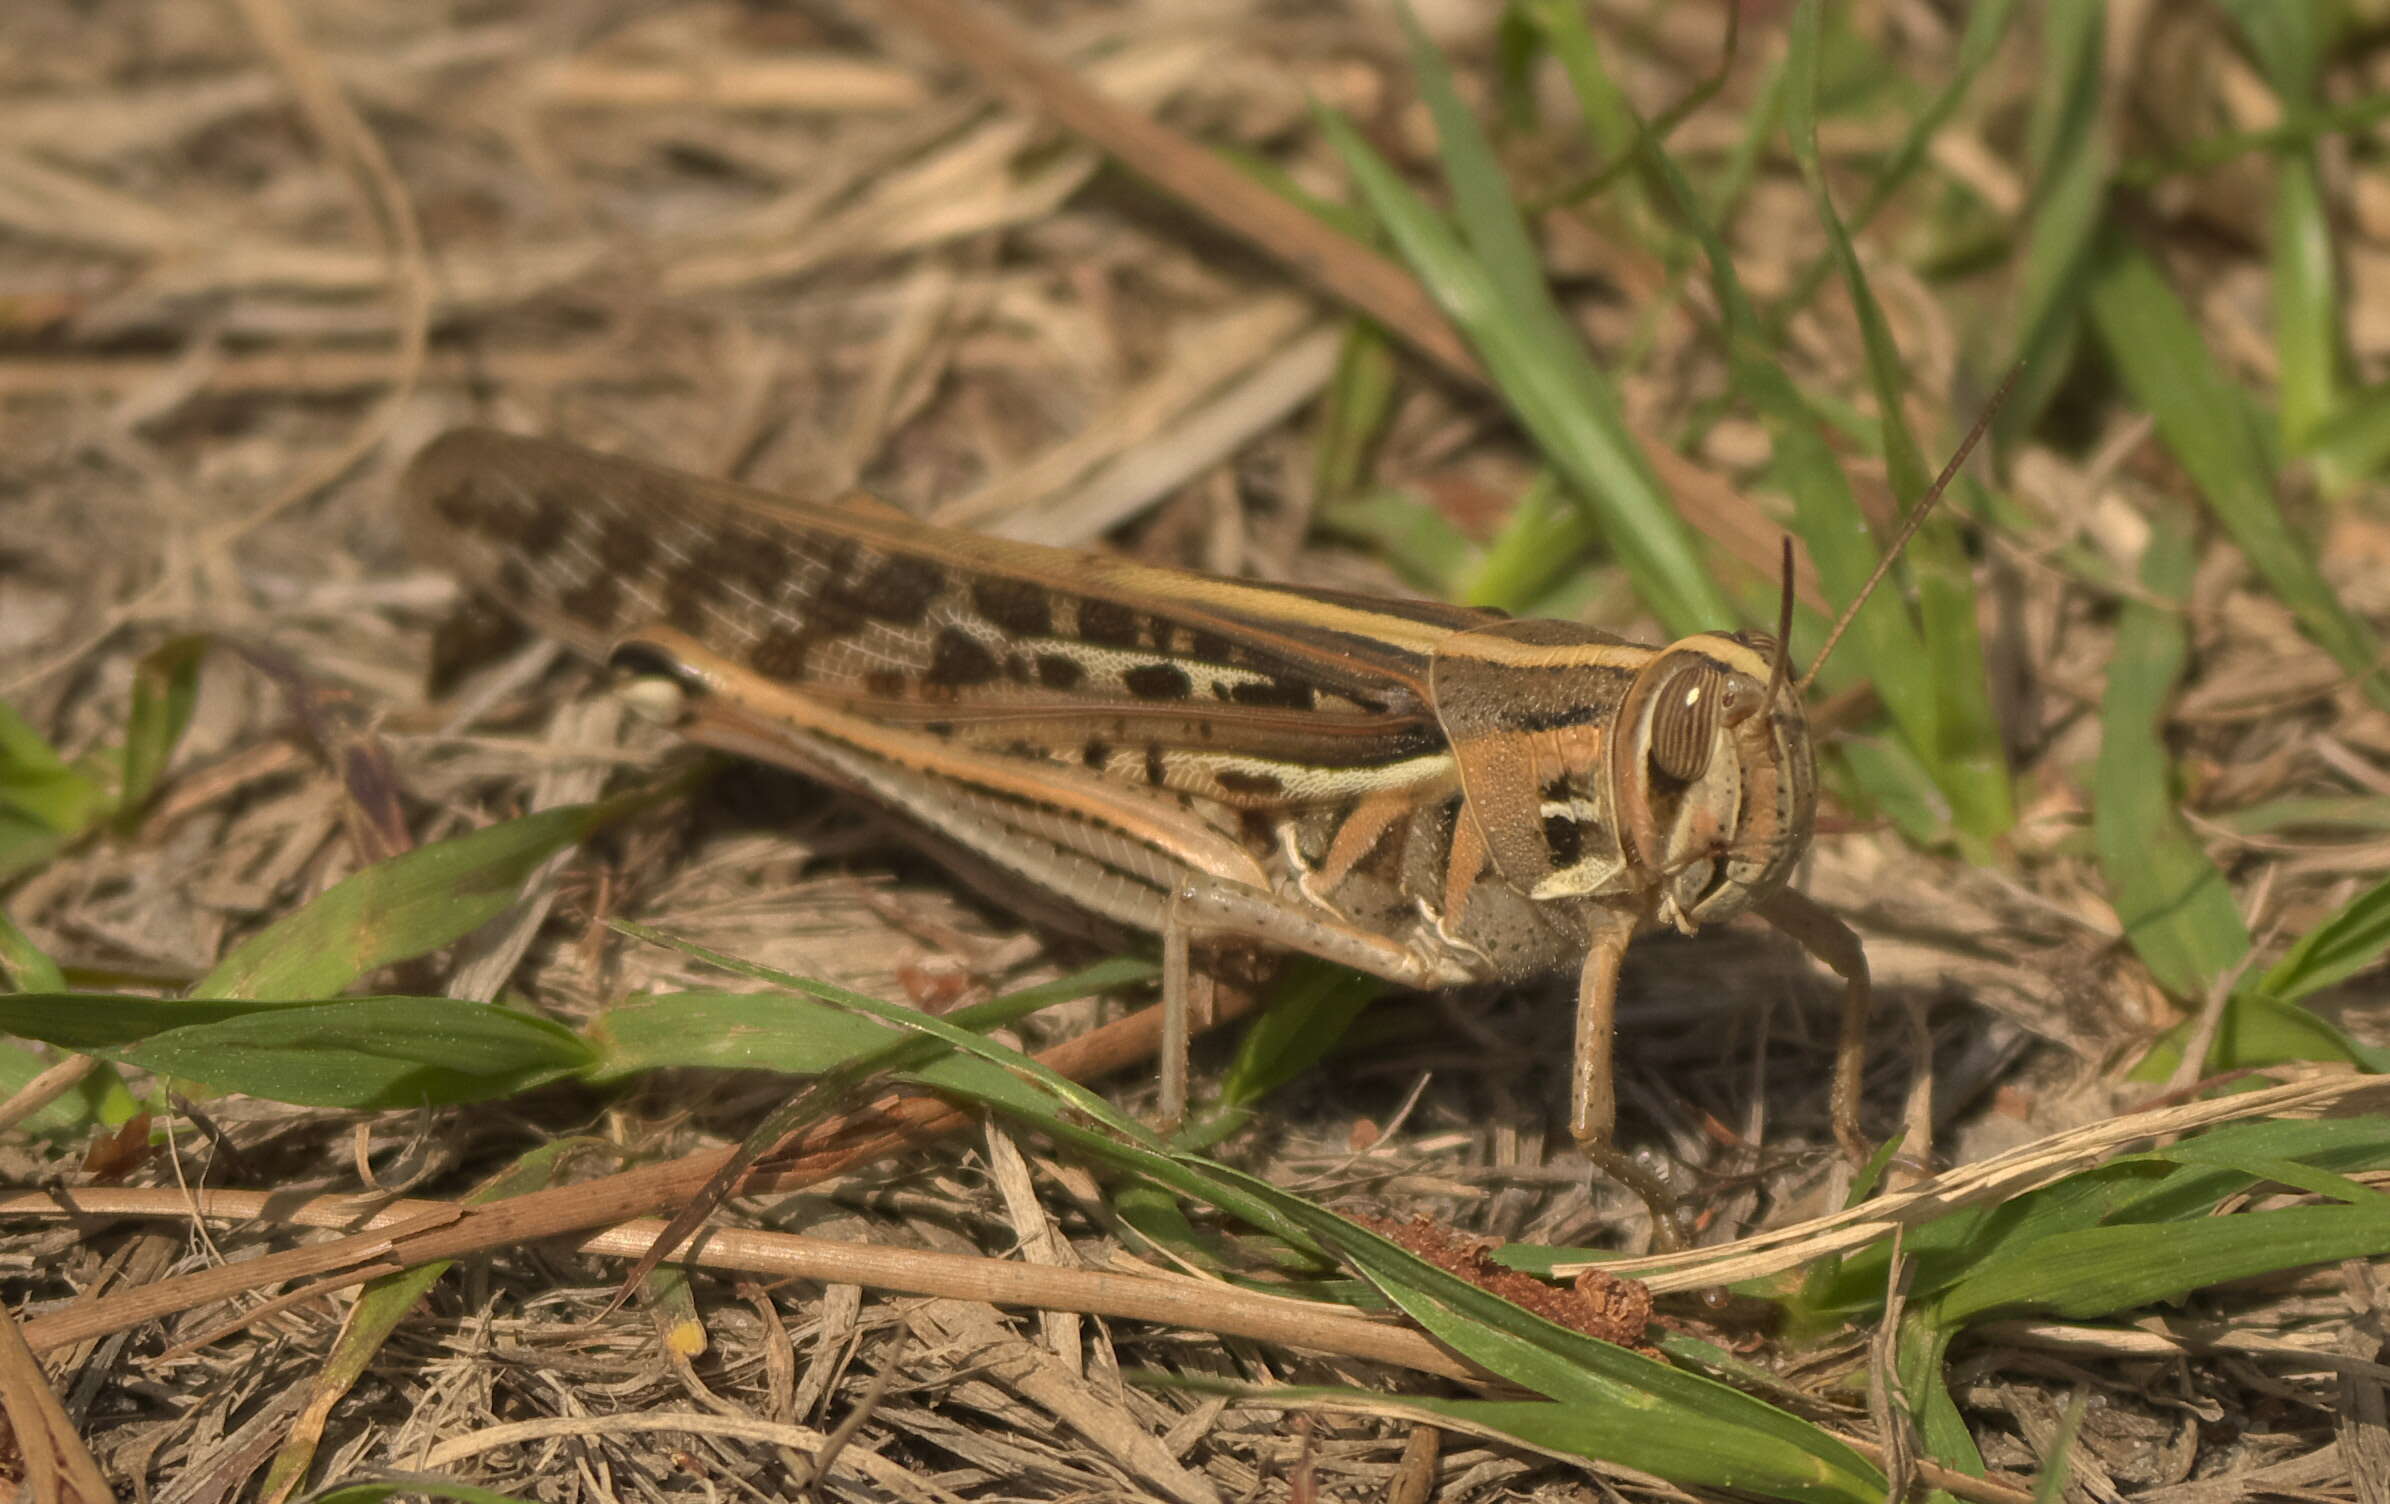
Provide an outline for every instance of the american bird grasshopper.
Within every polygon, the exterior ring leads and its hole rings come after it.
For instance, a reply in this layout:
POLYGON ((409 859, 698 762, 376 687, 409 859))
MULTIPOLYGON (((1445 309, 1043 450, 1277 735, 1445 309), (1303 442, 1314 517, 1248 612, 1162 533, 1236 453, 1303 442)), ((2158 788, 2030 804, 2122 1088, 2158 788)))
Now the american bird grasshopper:
POLYGON ((1242 581, 939 529, 867 500, 815 505, 539 439, 462 428, 428 445, 404 478, 406 525, 418 551, 621 676, 626 693, 697 743, 785 766, 892 807, 983 865, 1164 942, 1164 1115, 1183 1107, 1190 943, 1264 944, 1310 953, 1415 989, 1574 970, 1579 978, 1570 1128, 1597 1164, 1660 1206, 1670 1199, 1655 1175, 1613 1147, 1612 1025, 1620 960, 1639 931, 1698 928, 1751 910, 1789 932, 1847 983, 1833 1102, 1838 1136, 1855 1147, 1869 974, 1856 934, 1785 884, 1811 839, 1815 790, 1810 735, 1779 637, 1721 630, 1651 647, 1562 621, 1513 620, 1495 611, 1242 581))

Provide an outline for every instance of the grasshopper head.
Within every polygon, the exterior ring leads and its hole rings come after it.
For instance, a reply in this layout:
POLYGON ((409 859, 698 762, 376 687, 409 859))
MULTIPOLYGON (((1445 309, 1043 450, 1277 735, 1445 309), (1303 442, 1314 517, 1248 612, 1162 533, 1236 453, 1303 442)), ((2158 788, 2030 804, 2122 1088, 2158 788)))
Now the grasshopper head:
POLYGON ((1729 918, 1782 885, 1807 846, 1814 804, 1814 774, 1807 728, 1797 690, 1780 670, 1777 641, 1761 633, 1701 633, 1656 651, 1627 690, 1609 752, 1611 791, 1627 859, 1653 885, 1658 917, 1688 932, 1704 922, 1729 918))

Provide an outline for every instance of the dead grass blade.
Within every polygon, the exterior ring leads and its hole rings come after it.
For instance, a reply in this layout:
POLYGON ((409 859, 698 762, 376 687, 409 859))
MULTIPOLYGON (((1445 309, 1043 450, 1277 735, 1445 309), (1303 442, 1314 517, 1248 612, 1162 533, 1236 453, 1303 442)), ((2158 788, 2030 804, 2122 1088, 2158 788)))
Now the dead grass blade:
POLYGON ((114 1504, 117 1496, 79 1436, 25 1338, 13 1311, 0 1310, 0 1410, 7 1418, 17 1464, 23 1469, 23 1482, 31 1499, 60 1504, 114 1504))

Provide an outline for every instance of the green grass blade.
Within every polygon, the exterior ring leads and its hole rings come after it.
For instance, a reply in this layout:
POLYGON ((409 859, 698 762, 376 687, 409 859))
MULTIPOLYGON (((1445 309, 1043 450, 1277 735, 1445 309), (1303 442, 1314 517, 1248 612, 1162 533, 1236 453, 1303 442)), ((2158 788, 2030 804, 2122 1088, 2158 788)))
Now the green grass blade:
MULTIPOLYGON (((1987 845, 2007 831, 2014 819, 2009 773, 1985 675, 1971 565, 1952 527, 1929 522, 1910 543, 1905 563, 1917 593, 1917 620, 1929 658, 1927 681, 1936 697, 1934 742, 1919 749, 1950 805, 1952 822, 1960 831, 1987 845)), ((1857 252, 1835 207, 1817 142, 1817 102, 1823 7, 1819 0, 1804 0, 1794 13, 1787 132, 1859 324, 1880 425, 1881 445, 1894 493, 1909 507, 1920 505, 1933 476, 1904 415, 1908 374, 1857 252)), ((2003 6, 1977 6, 1979 16, 2003 10, 2003 6)))
POLYGON ((1801 0, 1795 9, 1790 42, 1790 88, 1787 99, 1786 128, 1791 150, 1827 238, 1830 266, 1838 270, 1857 319, 1878 414, 1882 449, 1894 494, 1911 501, 1923 494, 1932 477, 1907 421, 1902 403, 1908 386, 1907 372, 1842 219, 1834 204, 1817 142, 1820 60, 1823 7, 1819 0, 1801 0))
MULTIPOLYGON (((990 1063, 1026 1078, 1002 1101, 1008 1110, 1020 1111, 1041 1092, 1079 1121, 1094 1121, 1131 1140, 1152 1143, 1150 1131, 1097 1094, 1018 1051, 986 1039, 978 1030, 1009 1018, 1004 1007, 1019 1000, 999 1000, 943 1018, 882 1001, 835 985, 761 966, 640 925, 615 920, 612 927, 628 935, 692 956, 726 971, 798 993, 921 1038, 906 1044, 936 1043, 973 1060, 990 1063)), ((921 1079, 943 1085, 939 1072, 957 1064, 935 1048, 909 1049, 889 1057, 908 1068, 918 1059, 921 1079)), ((1045 988, 1030 993, 1039 1007, 1055 1000, 1045 988)))
MULTIPOLYGON (((1516 0, 1506 8, 1504 31, 1520 35, 1516 49, 1526 64, 1549 54, 1567 81, 1597 167, 1593 174, 1544 197, 1537 208, 1587 204, 1600 195, 1613 195, 1607 222, 1639 243, 1648 243, 1651 224, 1644 184, 1628 171, 1640 138, 1647 134, 1662 140, 1717 84, 1715 76, 1674 107, 1656 124, 1641 118, 1610 65, 1582 7, 1563 0, 1516 0)), ((1532 102, 1532 87, 1520 89, 1521 97, 1532 102)))
MULTIPOLYGON (((1908 1261, 1911 1310, 1920 1310, 1965 1282, 2008 1269, 2054 1268, 2052 1240, 2101 1227, 2139 1227, 2157 1231, 2210 1220, 2218 1206, 2274 1181, 2354 1204, 2382 1205, 2383 1197, 2354 1178, 2390 1164, 2390 1119, 2355 1117, 2315 1121, 2252 1121, 2227 1125, 2162 1150, 2111 1159, 2005 1203, 1959 1209, 1907 1230, 1902 1247, 1908 1261)), ((1827 1283, 1786 1306, 1787 1333, 1794 1342, 1881 1317, 1891 1249, 1881 1242, 1848 1255, 1827 1283)))
POLYGON ((2163 714, 2187 660, 2187 634, 2181 616, 2195 560, 2189 528, 2178 518, 2159 516, 2144 555, 2141 578, 2147 596, 2127 603, 2121 618, 2102 711, 2100 749, 2093 773, 2093 830, 2099 862, 2128 941, 2161 983, 2179 997, 2197 999, 2246 953, 2251 940, 2228 887, 2175 809, 2176 775, 2162 736, 2163 714))
MULTIPOLYGON (((1362 542, 1413 585, 1441 599, 1463 599, 1465 583, 1484 550, 1431 501, 1415 492, 1380 486, 1361 495, 1322 508, 1313 518, 1318 529, 1362 542)), ((1570 504, 1571 515, 1583 516, 1570 504)))
POLYGON ((319 1005, 322 1000, 175 1000, 120 993, 61 991, 0 994, 0 1030, 78 1052, 106 1055, 176 1028, 233 1020, 275 1010, 295 1011, 319 1005))
POLYGON ((1164 1153, 1142 1128, 1021 1054, 939 1019, 681 945, 713 962, 947 1041, 971 1059, 939 1062, 967 1069, 944 1075, 923 1071, 940 1089, 1018 1118, 1080 1152, 1217 1207, 1301 1248, 1326 1247, 1345 1257, 1397 1302, 1409 1301, 1440 1338, 1478 1361, 1567 1402, 1619 1418, 1603 1435, 1615 1459, 1691 1482, 1731 1479, 1735 1485, 1788 1498, 1861 1499, 1882 1484, 1863 1460, 1807 1423, 1722 1385, 1555 1326, 1267 1183, 1187 1155, 1164 1153), (1650 1424, 1658 1414, 1672 1418, 1667 1427, 1650 1424))
POLYGON ((1253 1177, 1196 1159, 1168 1161, 1120 1146, 1089 1146, 1167 1184, 1201 1187, 1193 1193, 1232 1214, 1302 1236, 1337 1254, 1442 1342, 1482 1365, 1558 1403, 1488 1423, 1527 1427, 1513 1435, 1550 1437, 1557 1449, 1643 1469, 1680 1484, 1734 1487, 1786 1499, 1867 1499, 1880 1497, 1883 1480, 1863 1458, 1809 1423, 1724 1385, 1564 1328, 1411 1254, 1380 1236, 1253 1177))
POLYGON ((1721 1435, 1700 1413, 1679 1417, 1633 1408, 1517 1400, 1400 1396, 1322 1386, 1275 1386, 1260 1388, 1221 1383, 1192 1383, 1175 1376, 1155 1380, 1156 1385, 1251 1396, 1255 1402, 1274 1405, 1351 1404, 1370 1414, 1415 1415, 1475 1433, 1511 1437, 1548 1452, 1635 1467, 1682 1486, 1736 1489, 1787 1500, 1883 1499, 1883 1480, 1851 1468, 1817 1468, 1805 1476, 1783 1472, 1773 1449, 1751 1448, 1749 1453, 1710 1449, 1707 1442, 1721 1435), (1635 1458, 1657 1458, 1659 1466, 1635 1458), (1685 1467, 1668 1466, 1681 1457, 1685 1467))
POLYGON ((1230 1136, 1254 1120, 1262 1098, 1314 1067, 1341 1042, 1360 1013, 1387 990, 1385 983, 1347 969, 1299 957, 1278 980, 1265 1010, 1241 1033, 1235 1057, 1224 1073, 1216 1103, 1174 1141, 1182 1149, 1199 1150, 1230 1136))
POLYGON ((1414 271, 1471 340, 1511 409, 1597 520, 1648 605, 1677 633, 1715 627, 1733 619, 1731 603, 1709 578, 1689 531, 1644 464, 1611 386, 1592 361, 1545 284, 1539 258, 1488 141, 1459 100, 1444 61, 1414 28, 1414 55, 1422 91, 1436 119, 1460 231, 1419 198, 1343 119, 1322 110, 1320 123, 1374 213, 1414 271))
MULTIPOLYGON (((2286 450, 2302 452, 2339 406, 2341 326, 2332 230, 2316 162, 2312 151, 2279 155, 2271 221, 2274 330, 2280 406, 2280 429, 2286 450)), ((2345 477, 2325 476, 2326 487, 2337 486, 2345 477)))
POLYGON ((2092 292, 2094 319, 2105 345, 2136 401, 2152 415, 2169 449, 2247 557, 2313 639, 2352 675, 2362 675, 2364 691, 2378 704, 2390 709, 2390 680, 2381 673, 2380 646, 2372 632, 2346 609, 2323 578, 2308 547, 2292 530, 2279 505, 2272 460, 2248 398, 2210 354, 2192 317, 2146 253, 2119 238, 2104 246, 2092 292))
POLYGON ((2247 1144, 2210 1136, 2131 1158, 2120 1162, 2152 1161, 2184 1166, 2221 1168, 2243 1176, 2258 1184, 2273 1182, 2321 1198, 2356 1205, 2374 1205, 2377 1209, 2390 1208, 2390 1197, 2349 1176, 2293 1156, 2253 1154, 2247 1144))
POLYGON ((2025 213, 2024 246, 2008 323, 2018 333, 2005 364, 2022 367, 1994 429, 2005 448, 2034 429, 2067 375, 2080 339, 2091 266, 2107 206, 2112 160, 2103 111, 2105 0, 2048 0, 2038 30, 2042 51, 2027 138, 2033 197, 2025 213))
POLYGON ((1900 737, 1855 734, 1838 738, 1833 749, 1863 795, 1866 807, 1889 821, 1912 843, 1929 847, 1943 841, 1953 830, 1953 811, 1931 771, 1900 737))
POLYGON ((2097 1227, 2052 1236, 2035 1245, 2031 1257, 2006 1260, 1955 1286, 1936 1303, 1937 1318, 1948 1323, 2037 1312, 2080 1321, 2155 1303, 2176 1301, 2199 1287, 2343 1259, 2377 1257, 2390 1243, 2390 1202, 2376 1196, 2363 1205, 2302 1206, 2169 1224, 2097 1227))
MULTIPOLYGON (((2390 1119, 2376 1114, 2317 1120, 2264 1120, 2235 1122, 2166 1148, 2111 1161, 2125 1177, 2105 1203, 2103 1221, 2199 1220, 2213 1215, 2217 1204, 2250 1191, 2249 1175, 2272 1176, 2274 1165, 2290 1161, 2339 1176, 2374 1170, 2390 1160, 2390 1119), (2167 1167, 2164 1174, 2144 1173, 2151 1166, 2167 1167)), ((2323 1195, 2348 1195, 2346 1188, 2323 1191, 2323 1195)))
POLYGON ((312 1106, 375 1110, 493 1099, 587 1069, 595 1055, 581 1039, 560 1024, 496 1005, 442 997, 389 996, 287 1001, 168 1001, 100 992, 0 995, 0 1029, 210 1088, 312 1106))
POLYGON ((609 1009, 591 1030, 602 1051, 591 1078, 604 1084, 663 1068, 753 1069, 810 1077, 849 1067, 897 1042, 915 1044, 916 1050, 890 1058, 881 1068, 890 1075, 926 1063, 917 1038, 864 1015, 795 990, 741 991, 698 990, 647 995, 609 1009))
POLYGON ((169 1030, 112 1054, 118 1063, 229 1092, 312 1106, 360 1110, 404 1109, 501 1098, 581 1072, 594 1054, 573 1032, 549 1020, 486 1003, 462 999, 400 996, 341 999, 297 1010, 279 1009, 169 1030))
POLYGON ((80 834, 103 818, 109 806, 109 793, 96 779, 66 763, 37 731, 6 703, 0 703, 0 810, 12 810, 51 833, 67 838, 80 834))
MULTIPOLYGON (((129 1120, 140 1108, 118 1073, 104 1066, 87 1073, 69 1088, 11 1125, 12 1132, 61 1141, 61 1147, 77 1146, 97 1127, 111 1127, 129 1120)), ((55 1055, 44 1055, 9 1042, 0 1042, 0 1100, 6 1100, 61 1062, 55 1055)))
POLYGON ((1561 0, 1518 0, 1506 7, 1505 28, 1521 34, 1516 49, 1523 59, 1516 69, 1523 75, 1518 91, 1531 100, 1532 85, 1524 79, 1525 62, 1548 52, 1566 77, 1597 161, 1614 162, 1633 147, 1645 124, 1604 59, 1602 49, 1581 8, 1561 0))
MULTIPOLYGON (((1539 250, 1497 153, 1476 117, 1461 100, 1451 68, 1405 7, 1399 7, 1409 45, 1415 80, 1437 129, 1440 162, 1453 205, 1449 219, 1490 281, 1499 301, 1499 314, 1507 320, 1548 313, 1552 329, 1566 329, 1567 321, 1549 291, 1539 250)), ((1513 328, 1510 336, 1532 342, 1541 331, 1513 328)), ((1558 342, 1582 351, 1572 338, 1558 342)))
MULTIPOLYGON (((2271 997, 2252 987, 2244 986, 2236 991, 2221 1015, 2205 1065, 2206 1070, 2262 1069, 2287 1063, 2348 1063, 2370 1071, 2390 1068, 2390 1052, 2361 1045, 2313 1011, 2271 997)), ((2171 1080, 2195 1031, 2197 1019, 2186 1018, 2159 1039, 2132 1071, 2131 1079, 2148 1082, 2171 1080)))
MULTIPOLYGON (((1962 102, 2006 35, 2018 10, 2018 0, 1979 0, 1966 8, 1967 27, 1960 40, 1953 68, 1943 86, 1925 106, 1909 116, 1902 137, 1874 178, 1860 206, 1848 219, 1853 232, 1867 227, 1923 164, 1934 137, 1962 102)), ((1786 295, 1769 311, 1769 329, 1781 330, 1793 315, 1808 304, 1831 268, 1835 253, 1830 249, 1827 256, 1811 261, 1794 280, 1786 295)), ((1818 55, 1821 34, 1808 43, 1813 59, 1818 55)), ((1787 117, 1797 143, 1803 129, 1787 117)), ((1803 23, 1796 14, 1796 34, 1803 23)))
POLYGON ((2071 1479, 2073 1456, 2091 1400, 2091 1390, 2078 1387, 2068 1403, 2055 1432, 2048 1441, 2042 1467, 2035 1482, 2032 1504, 2057 1504, 2067 1496, 2067 1486, 2071 1479))
POLYGON ((371 970, 449 945, 511 907, 521 883, 550 856, 661 795, 651 789, 599 803, 555 809, 511 820, 422 848, 357 872, 300 909, 238 946, 192 989, 192 998, 308 997, 335 994, 371 970))
MULTIPOLYGON (((103 1068, 90 1073, 72 1089, 22 1120, 18 1127, 37 1136, 65 1136, 82 1133, 95 1124, 125 1121, 135 1107, 117 1072, 103 1068)), ((68 990, 66 979, 54 960, 29 940, 4 910, 0 910, 0 981, 10 991, 21 993, 60 993, 68 990)), ((9 1044, 0 1046, 0 1099, 7 1099, 60 1060, 9 1044)))
MULTIPOLYGON (((1872 532, 1815 412, 1762 343, 1758 318, 1717 230, 1703 219, 1690 187, 1666 155, 1647 149, 1643 164, 1680 225, 1703 249, 1715 298, 1725 316, 1730 369, 1737 393, 1768 421, 1773 448, 1769 478, 1795 502, 1795 525, 1830 596, 1845 601, 1855 598, 1879 557, 1872 532)), ((1856 616, 1831 678, 1838 683, 1860 674, 1873 681, 1910 751, 1941 779, 1936 751, 1944 744, 1929 654, 1896 591, 1880 590, 1856 616)), ((1910 788, 1867 789, 1870 796, 1912 808, 1910 788)), ((1938 806, 1951 807, 1946 788, 1938 806)))
POLYGON ((1392 414, 1399 365, 1387 336, 1373 324, 1355 320, 1345 328, 1336 367, 1322 403, 1314 439, 1313 494, 1315 506, 1333 505, 1360 494, 1369 473, 1371 458, 1392 414))
MULTIPOLYGON (((810 1076, 845 1067, 896 1039, 919 1039, 863 1012, 815 996, 805 987, 786 987, 775 981, 769 992, 691 991, 644 996, 608 1009, 589 1030, 602 1056, 589 1074, 594 1082, 609 1083, 659 1068, 759 1069, 810 1076)), ((976 1033, 1005 1026, 1042 1009, 1118 987, 1153 980, 1157 969, 1147 962, 1116 958, 1049 983, 1011 993, 946 1015, 948 1023, 976 1033)), ((885 1068, 896 1073, 946 1054, 941 1042, 935 1050, 917 1051, 918 1059, 900 1058, 885 1068)))
POLYGON ((1417 1258, 1384 1239, 1289 1196, 1284 1211, 1358 1270, 1434 1337, 1470 1358, 1549 1397, 1601 1433, 1578 1443, 1583 1453, 1657 1472, 1677 1483, 1742 1488, 1788 1498, 1866 1496, 1882 1482, 1865 1460, 1806 1423, 1724 1385, 1567 1330, 1417 1258))
POLYGON ((1780 54, 1762 70, 1740 133, 1700 200, 1709 223, 1728 224, 1747 200, 1762 164, 1769 156, 1774 135, 1782 120, 1789 83, 1789 68, 1780 54))
POLYGON ((1453 598, 1465 604, 1489 606, 1517 614, 1530 612, 1578 566, 1595 536, 1583 510, 1564 497, 1555 478, 1545 471, 1523 492, 1503 526, 1459 584, 1453 598))
POLYGON ((2312 993, 2337 984, 2381 962, 2390 949, 2390 880, 2364 891, 2293 944, 2284 957, 2265 973, 2258 985, 2260 991, 2282 1001, 2293 1002, 2312 993))
POLYGON ((1947 1378, 1948 1353, 1958 1328, 1935 1320, 1933 1314, 1914 1298, 1903 1312, 1894 1349, 1895 1380, 1909 1404, 1926 1452, 1944 1465, 1973 1476, 1983 1476, 1987 1469, 1973 1434, 1950 1391, 1947 1378))
POLYGON ((5 980, 8 990, 24 992, 52 992, 68 990, 64 975, 53 959, 31 941, 4 910, 0 910, 0 978, 5 980))
MULTIPOLYGON (((2313 140, 2294 137, 2274 148, 2275 190, 2270 213, 2270 256, 2279 399, 2279 430, 2286 450, 2300 452, 2337 408, 2341 369, 2341 320, 2333 238, 2313 140)), ((2319 123, 2318 84, 2332 29, 2330 5, 2283 4, 2276 0, 2224 0, 2221 7, 2236 18, 2265 69, 2291 132, 2302 132, 2319 123)))
POLYGON ((2377 476, 2390 461, 2390 382, 2381 382, 2352 393, 2335 412, 2309 435, 2308 450, 2327 485, 2341 492, 2377 476))
POLYGON ((198 669, 211 640, 203 636, 186 636, 172 640, 144 656, 136 667, 131 711, 123 749, 116 819, 120 829, 128 828, 145 809, 189 723, 196 702, 198 669))
POLYGON ((2240 836, 2290 835, 2308 833, 2321 836, 2345 838, 2352 833, 2374 834, 2390 830, 2390 797, 2360 794, 2352 795, 2284 796, 2213 815, 2218 827, 2240 836))
POLYGON ((47 865, 67 844, 66 838, 45 823, 14 809, 0 806, 0 887, 4 887, 18 877, 47 865))

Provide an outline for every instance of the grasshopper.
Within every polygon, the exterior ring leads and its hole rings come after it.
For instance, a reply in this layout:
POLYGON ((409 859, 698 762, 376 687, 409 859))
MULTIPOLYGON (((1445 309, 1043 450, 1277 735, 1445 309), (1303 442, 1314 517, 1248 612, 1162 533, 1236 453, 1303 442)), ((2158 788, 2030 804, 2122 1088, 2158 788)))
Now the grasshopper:
MULTIPOLYGON (((1662 1209, 1672 1198, 1657 1176, 1613 1145, 1612 1028, 1621 958, 1639 932, 1697 929, 1751 911, 1781 927, 1844 980, 1846 996, 1832 1103, 1838 1137, 1856 1152, 1869 980, 1857 935, 1786 883, 1812 838, 1815 786, 1810 734, 1786 658, 1790 582, 1777 635, 1720 630, 1652 647, 1569 622, 1513 619, 1491 610, 1238 580, 936 528, 866 498, 816 505, 546 440, 469 427, 439 437, 404 477, 406 526, 417 551, 616 673, 626 698, 699 744, 786 767, 896 810, 983 868, 1163 941, 1162 1115, 1183 1111, 1193 944, 1283 946, 1419 989, 1575 970, 1578 980, 1570 1128, 1595 1164, 1662 1209)), ((1980 422, 1910 519, 1912 530, 1983 432, 1980 422)))

